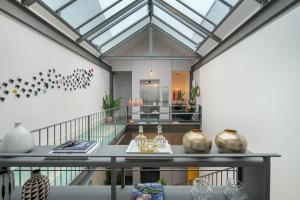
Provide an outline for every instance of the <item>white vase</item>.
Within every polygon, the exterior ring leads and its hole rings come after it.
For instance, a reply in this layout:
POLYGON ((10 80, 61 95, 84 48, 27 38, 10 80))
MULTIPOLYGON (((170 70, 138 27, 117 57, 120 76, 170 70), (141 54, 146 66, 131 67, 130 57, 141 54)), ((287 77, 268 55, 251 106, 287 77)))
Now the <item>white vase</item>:
POLYGON ((28 152, 32 150, 34 146, 34 140, 32 134, 25 128, 21 125, 21 122, 15 122, 15 126, 10 130, 6 133, 1 143, 0 152, 5 153, 24 153, 28 152))

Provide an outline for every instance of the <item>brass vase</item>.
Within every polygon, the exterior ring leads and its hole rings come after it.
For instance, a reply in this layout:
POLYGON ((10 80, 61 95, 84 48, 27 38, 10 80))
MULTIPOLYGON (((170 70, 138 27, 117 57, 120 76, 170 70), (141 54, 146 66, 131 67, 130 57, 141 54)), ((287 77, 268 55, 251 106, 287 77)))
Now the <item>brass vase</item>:
POLYGON ((215 142, 217 146, 220 153, 245 153, 247 148, 247 142, 246 138, 235 130, 227 129, 226 128, 223 132, 218 134, 215 139, 215 142))
POLYGON ((209 153, 211 149, 212 145, 212 142, 209 136, 200 129, 192 129, 191 131, 184 134, 183 139, 183 146, 186 152, 189 153, 209 153))

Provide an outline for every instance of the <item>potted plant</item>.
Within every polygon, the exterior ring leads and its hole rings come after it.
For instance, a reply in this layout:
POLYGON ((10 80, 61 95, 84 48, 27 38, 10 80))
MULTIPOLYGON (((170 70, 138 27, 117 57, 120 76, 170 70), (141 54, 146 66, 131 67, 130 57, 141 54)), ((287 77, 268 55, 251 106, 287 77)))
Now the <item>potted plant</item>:
POLYGON ((112 109, 120 106, 121 104, 121 98, 119 98, 115 100, 113 100, 112 96, 106 94, 104 98, 103 96, 103 102, 102 100, 103 105, 102 108, 104 111, 108 111, 106 113, 106 122, 111 123, 112 123, 113 119, 114 110, 112 110, 112 109))
POLYGON ((184 98, 183 98, 185 94, 185 91, 181 90, 179 90, 178 93, 177 104, 182 105, 180 104, 184 104, 183 103, 184 98))
POLYGON ((193 106, 196 105, 196 97, 198 93, 199 87, 198 85, 194 86, 193 86, 191 90, 191 99, 189 100, 189 104, 193 106))

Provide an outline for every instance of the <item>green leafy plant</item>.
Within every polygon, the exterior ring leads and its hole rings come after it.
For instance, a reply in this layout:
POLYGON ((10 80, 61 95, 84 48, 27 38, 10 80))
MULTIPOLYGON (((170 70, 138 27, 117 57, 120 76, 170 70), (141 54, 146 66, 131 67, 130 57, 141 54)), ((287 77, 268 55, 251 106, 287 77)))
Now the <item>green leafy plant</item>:
POLYGON ((179 101, 183 101, 183 98, 185 94, 185 91, 181 90, 179 90, 178 93, 178 99, 179 101))
POLYGON ((191 93, 191 99, 194 100, 196 99, 197 94, 199 86, 197 85, 193 87, 192 86, 191 93))
POLYGON ((121 98, 119 98, 115 100, 113 100, 112 96, 106 94, 103 98, 102 101, 102 105, 103 103, 102 108, 103 110, 107 110, 107 114, 110 116, 114 115, 113 114, 113 111, 111 109, 115 108, 120 107, 121 103, 121 98))
POLYGON ((163 178, 162 178, 157 181, 157 182, 161 184, 162 185, 167 185, 167 180, 163 178))

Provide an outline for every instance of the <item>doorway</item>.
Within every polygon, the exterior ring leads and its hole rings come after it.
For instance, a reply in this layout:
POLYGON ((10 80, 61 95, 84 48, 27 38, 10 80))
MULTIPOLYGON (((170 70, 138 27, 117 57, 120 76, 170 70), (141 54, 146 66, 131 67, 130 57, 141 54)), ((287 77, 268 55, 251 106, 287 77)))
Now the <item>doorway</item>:
POLYGON ((114 99, 121 98, 121 105, 127 104, 129 99, 132 97, 132 72, 127 71, 125 72, 114 72, 114 82, 113 87, 114 95, 114 99))

